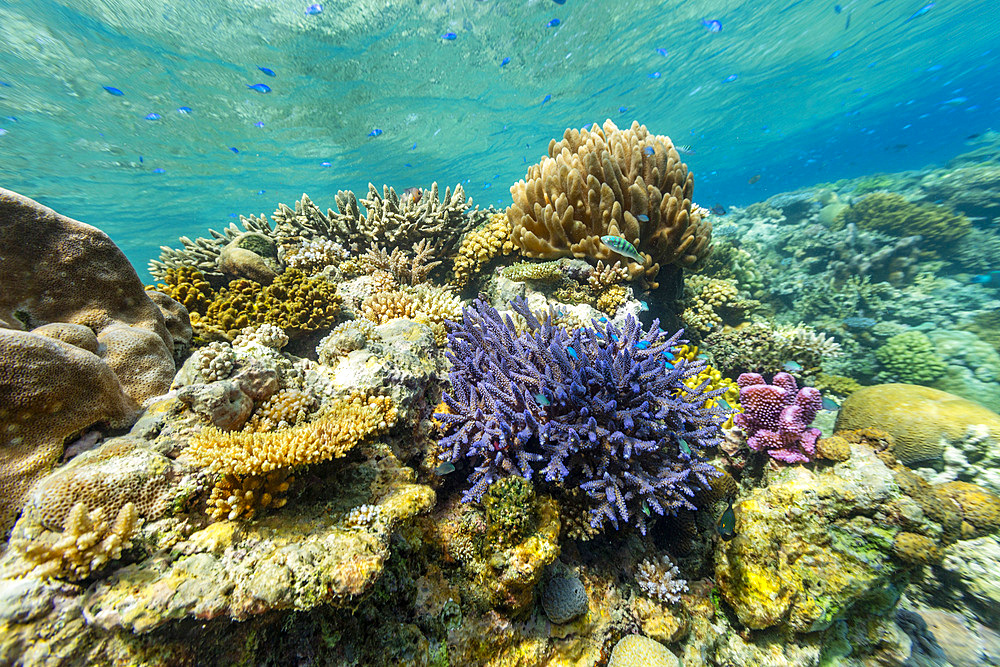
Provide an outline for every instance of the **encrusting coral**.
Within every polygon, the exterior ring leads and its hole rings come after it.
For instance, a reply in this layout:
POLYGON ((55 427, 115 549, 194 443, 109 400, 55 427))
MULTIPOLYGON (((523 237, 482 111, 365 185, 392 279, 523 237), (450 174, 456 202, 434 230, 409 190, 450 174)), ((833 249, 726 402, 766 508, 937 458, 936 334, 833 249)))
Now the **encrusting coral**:
POLYGON ((711 224, 692 211, 693 178, 668 137, 652 135, 635 121, 630 129, 620 130, 608 119, 601 128, 595 124, 590 130, 567 129, 562 141, 550 141, 547 158, 529 168, 526 178, 510 188, 514 203, 507 210, 515 246, 529 257, 550 259, 573 257, 609 261, 619 255, 600 240, 606 235, 624 238, 644 257, 642 264, 630 259, 627 265, 632 279, 642 278, 653 287, 661 266, 695 267, 710 253, 711 224))
POLYGON ((221 290, 208 308, 201 322, 218 326, 230 336, 235 336, 246 327, 266 323, 279 326, 292 338, 332 325, 340 311, 341 297, 337 294, 335 286, 324 278, 307 276, 297 269, 287 269, 266 287, 249 280, 237 279, 221 290))

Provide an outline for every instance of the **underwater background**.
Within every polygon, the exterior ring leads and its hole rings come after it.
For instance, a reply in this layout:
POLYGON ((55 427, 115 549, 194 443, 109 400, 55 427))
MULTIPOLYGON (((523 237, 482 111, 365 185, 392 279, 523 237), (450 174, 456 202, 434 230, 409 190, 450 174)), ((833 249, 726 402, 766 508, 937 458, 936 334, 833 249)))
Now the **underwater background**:
POLYGON ((1000 664, 1000 28, 992 3, 960 0, 584 2, 580 0, 80 2, 0 2, 0 665, 552 667, 968 667, 1000 664))
POLYGON ((462 182, 477 204, 509 204, 508 188, 566 127, 581 127, 610 118, 625 127, 634 119, 696 152, 684 158, 695 173, 697 202, 745 205, 796 187, 868 173, 918 168, 958 153, 967 137, 995 124, 1000 86, 1000 32, 986 0, 844 2, 805 0, 575 2, 466 0, 431 2, 323 2, 321 14, 306 14, 307 2, 52 2, 35 0, 0 3, 0 182, 49 206, 105 229, 140 268, 174 237, 224 226, 234 214, 267 213, 307 191, 320 206, 330 206, 337 189, 364 191, 368 181, 398 188, 462 182), (701 19, 720 21, 723 30, 710 33, 701 19), (247 86, 266 83, 269 94, 247 86))

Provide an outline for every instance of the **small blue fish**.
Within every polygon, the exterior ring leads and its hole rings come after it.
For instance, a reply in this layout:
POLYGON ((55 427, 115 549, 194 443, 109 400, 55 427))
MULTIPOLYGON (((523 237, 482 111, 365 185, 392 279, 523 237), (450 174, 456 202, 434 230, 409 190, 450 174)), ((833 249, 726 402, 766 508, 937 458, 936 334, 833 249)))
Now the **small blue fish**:
POLYGON ((783 370, 791 372, 797 371, 801 371, 803 368, 801 364, 793 360, 788 360, 782 364, 783 370))
POLYGON ((552 18, 547 24, 547 27, 551 28, 553 27, 557 27, 561 23, 560 19, 556 18, 552 18))
POLYGON ((651 156, 655 154, 655 149, 651 146, 647 146, 643 148, 643 153, 648 156, 651 156))
POLYGON ((417 147, 417 143, 414 143, 410 148, 410 150, 415 150, 417 147))
POLYGON ((728 541, 736 537, 735 528, 736 519, 732 501, 730 500, 727 508, 721 516, 717 525, 717 529, 720 536, 723 540, 728 541))
POLYGON ((567 350, 567 351, 570 356, 575 359, 579 359, 577 353, 573 347, 569 346, 568 345, 567 350))
POLYGON ((191 108, 186 106, 182 106, 182 107, 177 108, 177 112, 184 115, 192 113, 192 109, 191 108))
POLYGON ((822 410, 835 411, 839 410, 839 405, 831 398, 827 396, 822 396, 822 410))
POLYGON ((264 123, 262 121, 258 121, 254 123, 254 125, 255 127, 262 128, 264 127, 264 123))
POLYGON ((657 79, 661 77, 661 73, 658 71, 649 74, 648 77, 649 78, 653 79, 657 79))
POLYGON ((836 50, 830 54, 825 60, 826 61, 830 61, 837 58, 838 57, 842 54, 842 50, 836 50))
POLYGON ((663 48, 658 48, 654 51, 661 56, 665 57, 669 55, 667 49, 663 48))
POLYGON ((841 5, 838 4, 834 6, 834 10, 836 14, 840 14, 842 11, 842 9, 841 5))
POLYGON ((738 79, 738 75, 736 74, 732 74, 730 75, 724 79, 724 82, 733 82, 737 80, 738 79))
POLYGON ((240 151, 235 147, 229 147, 229 150, 235 154, 238 154, 240 151))
POLYGON ((261 195, 266 193, 266 190, 262 190, 264 189, 257 191, 256 195, 261 195))
POLYGON ((620 106, 618 110, 620 114, 621 113, 626 113, 628 109, 624 106, 620 106))
POLYGON ((322 5, 317 3, 318 4, 310 4, 305 10, 305 15, 317 15, 322 13, 323 9, 322 5))
POLYGON ((150 121, 160 120, 161 118, 160 114, 154 113, 150 113, 145 116, 146 121, 147 120, 152 120, 150 121))
POLYGON ((447 32, 441 35, 441 39, 449 41, 455 40, 457 37, 456 33, 452 32, 447 32))
POLYGON ((710 20, 706 19, 701 19, 701 24, 708 32, 713 33, 718 33, 722 31, 722 26, 721 21, 714 19, 710 20))
POLYGON ((547 406, 551 405, 551 400, 544 395, 545 394, 537 393, 533 395, 537 403, 541 406, 547 406))
POLYGON ((678 145, 674 147, 680 155, 693 155, 697 152, 689 145, 678 145))
POLYGON ((549 101, 551 100, 551 94, 547 94, 543 99, 542 103, 541 104, 543 105, 549 101))
POLYGON ((992 271, 986 274, 976 275, 971 278, 969 282, 986 286, 1000 286, 1000 271, 992 271))
POLYGON ((372 137, 376 137, 380 136, 383 132, 380 128, 375 128, 366 136, 372 137))
POLYGON ((455 471, 456 468, 454 464, 450 462, 444 462, 435 468, 433 471, 434 475, 443 476, 455 471))
POLYGON ((326 168, 331 167, 332 165, 330 162, 326 161, 320 163, 320 166, 326 168))
POLYGON ((265 94, 270 92, 271 88, 265 84, 261 83, 256 83, 251 85, 247 85, 248 88, 253 90, 259 93, 265 94))
POLYGON ((165 173, 165 169, 161 168, 155 168, 152 170, 154 174, 155 173, 159 174, 161 173, 165 173))
POLYGON ((636 343, 634 347, 635 349, 640 350, 647 349, 650 345, 649 341, 641 340, 636 343))
POLYGON ((265 74, 272 77, 276 77, 276 73, 272 70, 266 67, 258 66, 257 70, 259 70, 265 74))
POLYGON ((143 155, 142 157, 140 154, 139 159, 140 164, 144 162, 143 155))
POLYGON ((927 13, 935 6, 935 2, 930 2, 919 9, 906 19, 904 22, 905 23, 909 22, 927 13))
POLYGON ((110 94, 116 96, 124 96, 125 93, 121 90, 117 88, 109 86, 102 87, 110 94))
POLYGON ((505 57, 501 60, 500 67, 503 67, 510 63, 510 59, 509 57, 505 57))
POLYGON ((641 222, 648 222, 649 220, 649 216, 645 214, 641 214, 635 217, 641 222))
POLYGON ((619 236, 606 235, 601 237, 602 242, 614 251, 623 256, 633 260, 640 264, 645 264, 645 259, 639 253, 633 244, 619 236))

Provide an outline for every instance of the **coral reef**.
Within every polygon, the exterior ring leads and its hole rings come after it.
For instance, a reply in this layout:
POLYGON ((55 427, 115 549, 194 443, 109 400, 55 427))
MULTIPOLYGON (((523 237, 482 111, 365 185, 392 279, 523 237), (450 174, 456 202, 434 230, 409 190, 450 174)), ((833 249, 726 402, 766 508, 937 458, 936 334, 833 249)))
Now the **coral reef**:
POLYGON ((642 635, 630 635, 623 638, 615 645, 608 663, 609 667, 676 667, 680 664, 675 656, 662 644, 642 635))
POLYGON ((219 266, 220 255, 225 247, 245 234, 254 234, 257 238, 264 237, 272 243, 276 241, 275 233, 270 224, 263 216, 240 216, 240 227, 231 222, 221 233, 215 230, 208 229, 212 238, 200 238, 193 240, 183 235, 180 240, 184 248, 179 250, 162 245, 160 258, 149 262, 149 271, 156 279, 168 282, 169 271, 189 271, 195 269, 211 282, 221 284, 225 282, 225 277, 219 266))
POLYGON ((205 314, 209 304, 213 297, 213 290, 201 271, 189 266, 180 266, 176 268, 165 269, 162 274, 163 283, 158 283, 154 286, 145 288, 148 290, 152 289, 166 294, 183 305, 189 313, 205 314))
POLYGON ((682 383, 701 370, 701 364, 679 360, 673 365, 663 356, 679 343, 679 335, 669 336, 655 324, 645 333, 636 319, 628 317, 620 329, 611 324, 568 331, 539 321, 522 300, 511 305, 526 321, 529 331, 518 335, 509 316, 505 321, 496 310, 478 300, 463 312, 463 322, 449 334, 448 358, 454 364, 449 376, 453 390, 443 396, 449 411, 435 415, 449 431, 440 444, 446 451, 441 457, 456 463, 470 458, 475 466, 465 500, 479 499, 495 481, 514 474, 530 480, 537 472, 547 481, 580 488, 592 499, 592 526, 633 524, 645 533, 645 511, 669 515, 681 508, 694 509, 687 495, 718 472, 700 459, 702 450, 719 442, 719 426, 729 413, 703 407, 705 401, 725 391, 698 393, 682 383))
POLYGON ((819 429, 809 427, 822 405, 821 393, 813 387, 798 388, 795 378, 787 373, 777 373, 769 386, 760 374, 741 374, 737 381, 740 388, 740 402, 743 412, 734 417, 735 424, 743 429, 748 437, 747 443, 753 451, 766 451, 771 458, 786 463, 809 462, 815 454, 815 444, 820 434, 819 429))
POLYGON ((635 121, 629 129, 620 130, 608 119, 601 128, 595 124, 589 131, 566 130, 562 141, 550 141, 547 158, 530 168, 525 178, 510 188, 514 203, 507 210, 515 246, 529 257, 544 258, 575 257, 609 261, 616 253, 599 239, 606 235, 621 237, 633 245, 644 258, 642 263, 629 259, 628 268, 632 279, 641 277, 652 286, 661 267, 696 267, 710 252, 711 224, 692 211, 693 179, 668 137, 652 135, 635 121))
POLYGON ((552 623, 559 624, 567 623, 586 613, 589 605, 586 589, 580 579, 574 576, 556 576, 547 581, 541 600, 541 604, 546 616, 552 623))

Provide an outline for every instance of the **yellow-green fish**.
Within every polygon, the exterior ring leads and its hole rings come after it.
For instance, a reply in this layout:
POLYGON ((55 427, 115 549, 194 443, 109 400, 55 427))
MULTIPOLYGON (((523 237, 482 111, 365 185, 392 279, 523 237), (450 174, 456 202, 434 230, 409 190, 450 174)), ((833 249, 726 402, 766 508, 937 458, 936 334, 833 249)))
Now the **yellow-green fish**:
POLYGON ((622 237, 618 236, 607 235, 601 237, 601 241, 610 248, 623 256, 633 260, 640 264, 645 264, 645 259, 637 250, 634 245, 622 237))
POLYGON ((735 528, 736 519, 731 499, 726 509, 723 513, 719 520, 717 527, 718 532, 722 539, 728 541, 736 537, 735 528))

